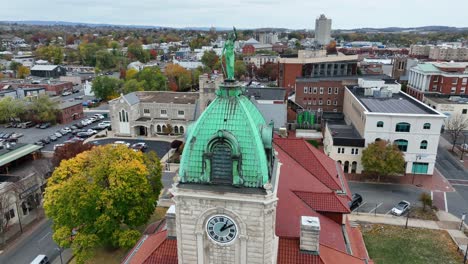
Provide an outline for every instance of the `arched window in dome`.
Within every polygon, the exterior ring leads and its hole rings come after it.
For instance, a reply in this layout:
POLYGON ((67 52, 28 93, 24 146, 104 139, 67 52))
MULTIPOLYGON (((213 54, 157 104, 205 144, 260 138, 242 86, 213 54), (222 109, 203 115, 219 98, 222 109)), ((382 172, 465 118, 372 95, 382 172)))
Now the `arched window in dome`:
POLYGON ((232 170, 232 163, 233 163, 231 155, 232 154, 231 147, 227 144, 223 142, 217 142, 212 148, 212 153, 213 155, 211 161, 211 165, 212 183, 220 183, 231 184, 233 175, 232 170))

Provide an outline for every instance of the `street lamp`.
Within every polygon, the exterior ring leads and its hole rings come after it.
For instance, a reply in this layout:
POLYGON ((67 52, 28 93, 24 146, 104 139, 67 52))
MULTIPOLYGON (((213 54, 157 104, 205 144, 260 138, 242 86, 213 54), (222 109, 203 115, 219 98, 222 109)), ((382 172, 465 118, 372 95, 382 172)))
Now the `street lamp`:
POLYGON ((464 221, 466 217, 466 213, 463 213, 461 219, 460 228, 458 229, 462 230, 463 224, 464 221))
POLYGON ((60 247, 55 248, 59 251, 59 253, 61 264, 63 264, 62 252, 62 248, 60 247))

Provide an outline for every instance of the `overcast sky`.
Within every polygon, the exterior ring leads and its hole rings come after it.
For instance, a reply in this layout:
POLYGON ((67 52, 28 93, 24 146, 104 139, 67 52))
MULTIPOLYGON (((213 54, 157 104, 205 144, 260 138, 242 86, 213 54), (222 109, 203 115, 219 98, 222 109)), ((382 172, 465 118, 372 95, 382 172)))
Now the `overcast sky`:
POLYGON ((347 29, 365 27, 407 27, 436 25, 468 27, 468 0, 450 0, 446 1, 424 0, 273 0, 233 0, 229 1, 211 0, 126 0, 122 1, 110 0, 24 0, 18 1, 0 0, 0 20, 40 20, 137 25, 147 25, 177 27, 199 26, 206 27, 212 26, 225 27, 235 26, 241 28, 280 27, 295 29, 313 29, 315 24, 314 20, 322 13, 333 19, 332 29, 347 29))

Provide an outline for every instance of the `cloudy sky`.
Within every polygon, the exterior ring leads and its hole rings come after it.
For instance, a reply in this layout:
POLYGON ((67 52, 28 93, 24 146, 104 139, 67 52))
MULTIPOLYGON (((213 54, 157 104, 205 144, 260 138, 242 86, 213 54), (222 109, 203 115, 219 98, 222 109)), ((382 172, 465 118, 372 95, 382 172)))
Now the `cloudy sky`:
POLYGON ((139 25, 152 25, 176 27, 199 26, 207 27, 211 26, 228 27, 234 25, 239 28, 280 27, 295 29, 314 29, 314 19, 322 13, 333 18, 333 29, 347 29, 365 27, 381 27, 398 26, 405 27, 437 25, 468 27, 468 0, 450 0, 446 1, 424 0, 273 0, 233 0, 229 1, 211 0, 139 0, 135 1, 129 0, 124 1, 108 0, 24 0, 18 1, 0 0, 0 20, 39 20, 139 25))

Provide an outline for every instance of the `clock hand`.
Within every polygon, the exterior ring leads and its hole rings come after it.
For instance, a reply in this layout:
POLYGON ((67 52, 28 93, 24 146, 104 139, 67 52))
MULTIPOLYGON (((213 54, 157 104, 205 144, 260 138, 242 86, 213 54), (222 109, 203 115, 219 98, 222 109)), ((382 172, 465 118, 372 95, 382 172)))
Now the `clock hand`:
POLYGON ((222 232, 227 229, 233 226, 235 225, 233 224, 232 224, 228 226, 226 226, 226 224, 221 228, 220 232, 222 232))

